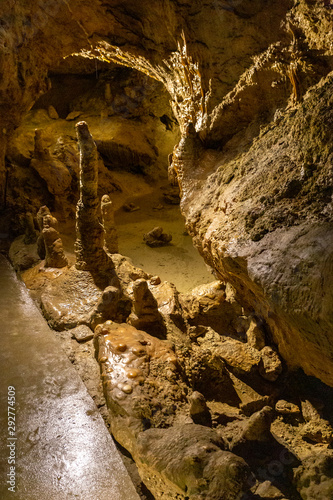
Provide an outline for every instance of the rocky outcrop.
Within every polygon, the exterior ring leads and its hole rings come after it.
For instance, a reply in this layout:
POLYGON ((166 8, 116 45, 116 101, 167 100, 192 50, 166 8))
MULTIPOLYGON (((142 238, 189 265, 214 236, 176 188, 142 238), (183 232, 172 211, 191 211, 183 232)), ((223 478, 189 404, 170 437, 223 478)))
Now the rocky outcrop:
POLYGON ((36 128, 35 132, 34 145, 34 154, 32 159, 30 165, 39 175, 46 182, 49 192, 57 197, 64 196, 64 192, 71 186, 72 178, 68 168, 66 168, 62 162, 57 159, 52 157, 47 147, 44 147, 42 130, 36 128))
POLYGON ((40 259, 45 260, 45 267, 50 267, 61 268, 68 265, 68 260, 64 252, 61 238, 58 229, 58 221, 51 213, 47 206, 41 206, 37 214, 37 222, 39 229, 39 235, 37 241, 37 251, 40 259))
POLYGON ((108 321, 96 327, 95 334, 98 347, 98 359, 101 365, 103 382, 107 403, 112 416, 111 423, 113 433, 118 441, 129 450, 135 459, 141 476, 155 498, 184 498, 211 499, 224 498, 234 500, 240 498, 241 493, 249 489, 251 473, 247 465, 242 459, 227 451, 223 441, 214 430, 191 423, 181 423, 184 418, 181 413, 186 403, 186 393, 177 358, 169 343, 155 338, 127 324, 118 324, 108 321))
POLYGON ((138 438, 138 455, 137 462, 139 471, 145 482, 154 493, 156 499, 190 498, 194 500, 216 500, 222 498, 226 500, 236 500, 241 498, 243 493, 249 490, 251 483, 251 473, 245 461, 241 458, 225 450, 224 444, 214 431, 203 426, 192 424, 185 424, 166 429, 151 429, 141 433, 138 438))
POLYGON ((227 152, 218 154, 194 145, 199 141, 191 136, 185 138, 177 162, 181 174, 179 178, 183 193, 182 210, 187 219, 187 226, 206 262, 213 267, 220 277, 234 285, 239 303, 252 309, 264 319, 283 357, 290 366, 300 366, 307 372, 332 385, 333 359, 331 336, 332 317, 330 306, 333 290, 328 278, 332 264, 332 214, 331 205, 332 187, 331 176, 333 147, 329 127, 332 117, 332 91, 333 79, 330 75, 326 80, 308 92, 303 102, 266 128, 258 138, 236 158, 231 159, 227 152), (277 181, 283 173, 283 183, 278 186, 277 181))
POLYGON ((331 450, 324 453, 320 453, 305 460, 301 466, 295 471, 295 483, 302 499, 303 500, 311 500, 315 498, 319 500, 325 500, 332 497, 333 493, 333 453, 331 450))
POLYGON ((143 330, 148 332, 159 338, 164 338, 165 336, 166 330, 163 318, 158 308, 158 304, 152 292, 151 292, 145 279, 136 279, 129 289, 132 300, 132 311, 128 319, 128 323, 140 330, 143 330))
POLYGON ((160 340, 127 324, 118 324, 111 321, 97 326, 95 330, 98 352, 98 359, 101 365, 104 389, 109 408, 112 414, 112 431, 116 438, 125 448, 134 454, 136 447, 136 439, 139 432, 151 426, 171 425, 179 412, 186 402, 185 387, 178 370, 177 358, 170 343, 164 340, 160 340), (164 404, 159 403, 163 393, 164 404))
POLYGON ((45 266, 59 268, 64 267, 68 265, 68 261, 64 253, 62 245, 62 241, 59 234, 57 230, 48 224, 47 216, 44 221, 43 236, 44 240, 46 249, 45 266))

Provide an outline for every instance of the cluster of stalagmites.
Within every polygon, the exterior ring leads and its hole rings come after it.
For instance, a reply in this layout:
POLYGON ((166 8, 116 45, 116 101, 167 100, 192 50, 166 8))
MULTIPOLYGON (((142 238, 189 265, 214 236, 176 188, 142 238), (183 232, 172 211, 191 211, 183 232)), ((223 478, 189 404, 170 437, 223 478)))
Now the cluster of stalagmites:
MULTIPOLYGON (((315 445, 321 453, 316 459, 329 490, 333 476, 326 465, 332 460, 332 453, 327 449, 333 440, 333 430, 314 404, 301 395, 302 403, 289 395, 282 397, 279 381, 288 375, 273 345, 269 345, 265 324, 253 311, 245 311, 238 302, 233 288, 218 281, 199 287, 188 294, 179 294, 174 286, 133 266, 130 260, 118 254, 118 243, 114 224, 112 203, 108 195, 103 196, 101 206, 97 195, 98 179, 97 150, 86 123, 80 122, 77 126, 80 154, 80 199, 77 205, 76 244, 76 264, 40 287, 40 301, 42 310, 54 330, 70 330, 77 342, 91 342, 92 335, 101 369, 105 397, 110 416, 111 430, 117 441, 131 453, 143 480, 156 499, 171 500, 191 498, 195 500, 285 499, 285 491, 293 498, 310 499, 313 490, 320 500, 328 499, 317 490, 310 456, 315 445), (289 475, 292 468, 296 470, 293 480, 289 475)), ((57 228, 57 221, 45 206, 37 214, 39 230, 38 251, 46 266, 56 267, 68 266, 57 228)), ((30 216, 25 237, 30 240, 36 237, 30 216)))

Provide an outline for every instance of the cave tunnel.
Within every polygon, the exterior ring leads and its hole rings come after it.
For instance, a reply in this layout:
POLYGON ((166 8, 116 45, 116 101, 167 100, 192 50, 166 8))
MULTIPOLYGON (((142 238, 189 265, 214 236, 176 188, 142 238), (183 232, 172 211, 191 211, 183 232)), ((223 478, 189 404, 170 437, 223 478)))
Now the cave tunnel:
POLYGON ((160 500, 327 500, 333 498, 333 285, 333 194, 332 89, 333 85, 332 2, 317 0, 215 0, 210 2, 167 0, 143 1, 95 0, 11 0, 0 5, 0 272, 1 442, 1 499, 160 500))

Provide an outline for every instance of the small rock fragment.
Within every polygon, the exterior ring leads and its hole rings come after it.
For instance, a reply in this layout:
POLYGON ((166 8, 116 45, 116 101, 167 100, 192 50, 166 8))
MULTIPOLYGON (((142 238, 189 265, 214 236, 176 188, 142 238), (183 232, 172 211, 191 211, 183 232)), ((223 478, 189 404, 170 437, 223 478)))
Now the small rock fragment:
POLYGON ((79 117, 82 113, 81 111, 74 111, 70 112, 66 117, 66 120, 69 121, 74 120, 79 117))
POLYGON ((72 338, 74 338, 79 342, 84 342, 92 339, 94 334, 93 332, 88 326, 84 325, 79 325, 79 326, 75 328, 70 330, 70 332, 72 336, 72 338))
POLYGON ((141 208, 132 203, 126 203, 128 204, 124 204, 122 208, 123 208, 123 210, 127 212, 131 212, 136 211, 140 209, 141 208))
POLYGON ((145 234, 144 233, 143 239, 146 244, 147 245, 151 247, 158 247, 167 245, 171 242, 172 238, 173 237, 169 234, 163 233, 163 228, 161 227, 155 227, 154 229, 149 232, 145 234))
POLYGON ((263 378, 272 382, 276 381, 279 376, 282 372, 282 364, 280 359, 277 353, 269 346, 266 346, 260 351, 261 359, 259 366, 259 373, 263 378))
POLYGON ((48 114, 51 119, 59 119, 59 116, 55 108, 53 107, 55 106, 50 105, 48 108, 48 114))
POLYGON ((250 346, 258 350, 264 349, 265 345, 265 335, 262 329, 258 326, 257 322, 253 319, 252 319, 250 323, 250 325, 247 331, 246 332, 247 341, 250 346))
POLYGON ((212 420, 209 409, 208 409, 205 398, 200 392, 194 391, 190 397, 190 414, 194 423, 201 425, 212 426, 212 420))
POLYGON ((300 415, 300 409, 297 405, 287 401, 283 400, 280 400, 276 403, 275 408, 276 412, 283 415, 291 415, 295 416, 296 415, 300 415))

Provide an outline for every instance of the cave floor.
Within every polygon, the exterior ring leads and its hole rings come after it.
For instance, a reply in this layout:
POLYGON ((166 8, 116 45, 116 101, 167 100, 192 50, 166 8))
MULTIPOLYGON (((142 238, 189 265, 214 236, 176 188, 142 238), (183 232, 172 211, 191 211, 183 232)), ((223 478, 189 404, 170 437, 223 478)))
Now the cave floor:
MULTIPOLYGON (((131 258, 134 264, 148 273, 159 276, 161 280, 173 283, 179 292, 187 293, 197 286, 216 280, 210 269, 205 263, 198 251, 193 245, 191 236, 186 233, 183 217, 178 206, 164 203, 161 194, 161 190, 157 188, 147 194, 126 199, 126 203, 132 203, 140 209, 129 213, 120 208, 115 211, 115 223, 118 236, 119 250, 121 254, 131 258), (143 235, 157 226, 163 227, 164 232, 172 235, 171 243, 162 247, 152 248, 143 243, 143 235)), ((61 224, 61 235, 65 250, 71 264, 75 264, 75 258, 73 253, 75 229, 73 222, 65 225, 61 224)))
POLYGON ((5 258, 0 255, 0 310, 1 320, 0 353, 2 375, 0 380, 1 422, 0 432, 2 447, 7 452, 1 454, 1 476, 0 497, 5 500, 11 498, 23 500, 71 498, 84 500, 131 499, 139 499, 101 416, 76 371, 69 361, 23 285, 17 278, 5 258), (8 458, 12 459, 15 475, 15 493, 7 489, 12 485, 6 483, 10 469, 8 458), (10 387, 10 395, 15 394, 15 401, 8 402, 7 395, 10 387), (8 428, 8 407, 10 411, 11 423, 8 428))
POLYGON ((116 212, 115 219, 118 233, 120 253, 130 257, 135 265, 154 275, 158 275, 162 281, 168 281, 176 285, 177 290, 185 294, 195 287, 213 281, 214 277, 197 250, 193 245, 192 238, 185 232, 184 220, 178 205, 163 204, 163 200, 159 199, 158 192, 154 195, 146 195, 135 199, 134 204, 141 208, 133 212, 126 212, 121 209, 116 212), (143 235, 157 226, 162 226, 165 233, 172 234, 172 240, 170 244, 164 247, 150 248, 143 241, 143 235), (155 207, 164 207, 159 210, 155 207))

